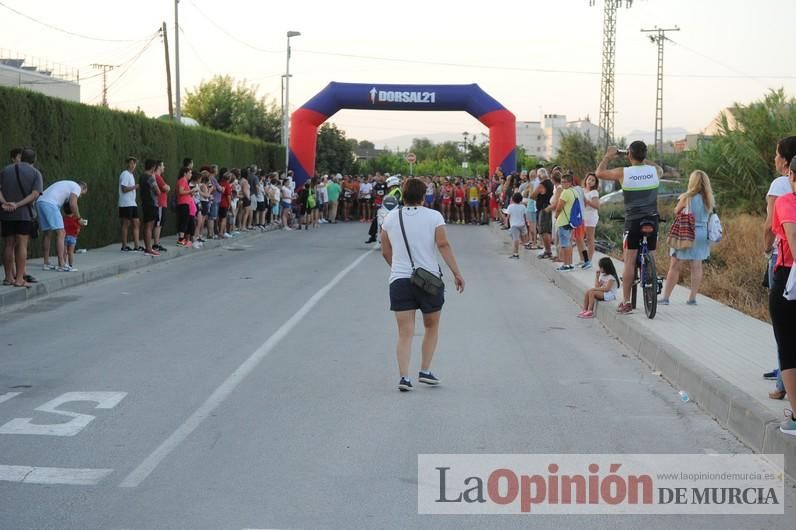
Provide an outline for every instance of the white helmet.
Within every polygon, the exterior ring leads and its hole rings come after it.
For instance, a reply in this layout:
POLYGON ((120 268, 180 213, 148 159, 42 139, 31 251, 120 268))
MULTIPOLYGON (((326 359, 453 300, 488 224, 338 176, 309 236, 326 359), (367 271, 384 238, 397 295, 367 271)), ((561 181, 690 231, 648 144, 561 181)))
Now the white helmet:
POLYGON ((398 186, 400 183, 400 179, 395 176, 391 176, 393 177, 389 177, 386 181, 386 186, 391 187, 398 186))

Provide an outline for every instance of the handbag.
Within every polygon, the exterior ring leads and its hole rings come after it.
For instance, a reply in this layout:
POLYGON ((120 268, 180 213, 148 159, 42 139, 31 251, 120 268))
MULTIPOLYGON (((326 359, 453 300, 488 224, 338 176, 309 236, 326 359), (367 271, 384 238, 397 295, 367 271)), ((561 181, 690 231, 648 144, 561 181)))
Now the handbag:
MULTIPOLYGON (((29 237, 33 239, 37 239, 39 234, 39 224, 35 210, 34 210, 29 203, 27 206, 31 220, 31 228, 29 233, 29 237)), ((18 164, 15 164, 15 172, 18 185, 20 191, 26 198, 28 194, 25 194, 22 186, 20 177, 18 164)))
POLYGON ((440 267, 439 276, 421 267, 415 267, 408 242, 404 226, 402 215, 403 206, 399 210, 399 221, 403 237, 413 272, 409 282, 421 289, 427 294, 431 296, 436 296, 444 290, 444 283, 441 277, 443 272, 440 267))
POLYGON ((695 218, 694 214, 690 212, 690 200, 684 210, 677 214, 671 226, 667 242, 670 248, 677 250, 691 249, 694 245, 695 239, 695 218))

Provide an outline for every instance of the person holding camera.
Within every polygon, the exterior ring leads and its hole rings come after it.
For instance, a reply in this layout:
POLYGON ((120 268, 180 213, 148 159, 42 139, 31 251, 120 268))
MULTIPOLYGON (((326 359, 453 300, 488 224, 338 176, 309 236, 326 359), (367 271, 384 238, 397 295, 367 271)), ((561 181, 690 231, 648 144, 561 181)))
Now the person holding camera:
POLYGON ((425 183, 417 178, 410 178, 405 183, 403 193, 404 206, 392 210, 387 216, 382 226, 381 240, 383 257, 391 269, 389 281, 390 308, 395 314, 398 330, 396 353, 400 375, 399 390, 408 391, 413 388, 409 374, 409 368, 416 310, 422 311, 425 330, 422 345, 422 358, 418 381, 430 385, 438 385, 441 381, 429 370, 437 344, 441 311, 444 301, 444 285, 442 281, 442 272, 437 259, 437 249, 453 274, 455 287, 459 293, 463 292, 465 284, 446 234, 444 219, 439 212, 422 206, 426 187, 425 183))
POLYGON ((656 248, 659 216, 657 206, 657 196, 663 169, 653 162, 647 160, 647 145, 642 141, 634 141, 629 146, 627 151, 620 151, 614 146, 609 147, 596 172, 596 177, 601 180, 608 180, 622 183, 625 213, 624 238, 624 266, 622 280, 623 301, 619 304, 617 312, 624 314, 632 312, 630 297, 638 251, 643 238, 642 225, 652 225, 653 231, 647 235, 648 248, 652 253, 656 248), (630 166, 608 169, 609 162, 622 156, 626 156, 630 166))

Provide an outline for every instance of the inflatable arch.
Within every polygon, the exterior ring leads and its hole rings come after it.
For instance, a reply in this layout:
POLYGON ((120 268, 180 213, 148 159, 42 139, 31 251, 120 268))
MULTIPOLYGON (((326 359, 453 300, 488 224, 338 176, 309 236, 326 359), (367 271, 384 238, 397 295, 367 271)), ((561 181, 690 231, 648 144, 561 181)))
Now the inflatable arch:
POLYGON ((506 175, 516 169, 516 117, 476 84, 462 85, 405 85, 359 84, 331 82, 328 86, 292 114, 289 142, 289 156, 288 169, 293 170, 295 183, 300 186, 315 173, 317 131, 319 126, 341 109, 425 111, 466 111, 489 128, 489 170, 491 175, 500 166, 506 175))

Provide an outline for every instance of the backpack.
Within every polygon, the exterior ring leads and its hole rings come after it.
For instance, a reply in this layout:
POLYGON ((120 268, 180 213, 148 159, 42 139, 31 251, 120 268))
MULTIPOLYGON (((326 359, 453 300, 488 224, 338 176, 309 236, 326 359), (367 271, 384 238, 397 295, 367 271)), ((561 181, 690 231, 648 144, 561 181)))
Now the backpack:
POLYGON ((723 236, 723 228, 720 219, 714 208, 714 211, 710 214, 707 225, 708 239, 710 243, 717 244, 722 240, 723 236))
POLYGON ((308 196, 306 206, 307 208, 312 209, 316 207, 316 201, 315 190, 311 188, 308 192, 308 196))
POLYGON ((572 228, 577 228, 583 224, 583 217, 582 213, 581 202, 576 192, 572 192, 575 197, 575 200, 572 206, 569 218, 569 223, 572 228))

